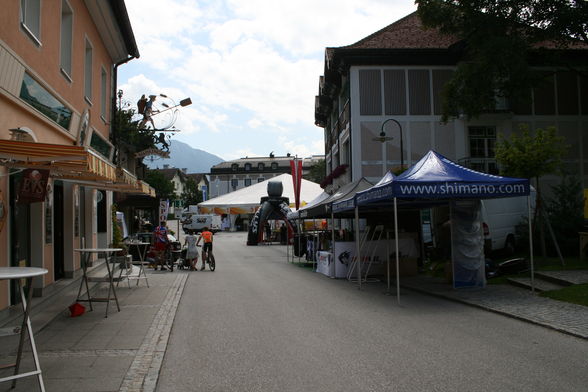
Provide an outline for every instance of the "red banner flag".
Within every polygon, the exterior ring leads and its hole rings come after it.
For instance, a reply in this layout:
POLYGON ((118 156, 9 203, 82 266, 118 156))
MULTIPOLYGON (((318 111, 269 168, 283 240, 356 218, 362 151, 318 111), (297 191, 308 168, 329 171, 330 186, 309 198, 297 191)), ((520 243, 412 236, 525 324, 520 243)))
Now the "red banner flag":
POLYGON ((302 175, 302 160, 296 158, 290 161, 292 180, 293 178, 293 184, 295 200, 295 205, 297 211, 300 205, 300 195, 302 175))

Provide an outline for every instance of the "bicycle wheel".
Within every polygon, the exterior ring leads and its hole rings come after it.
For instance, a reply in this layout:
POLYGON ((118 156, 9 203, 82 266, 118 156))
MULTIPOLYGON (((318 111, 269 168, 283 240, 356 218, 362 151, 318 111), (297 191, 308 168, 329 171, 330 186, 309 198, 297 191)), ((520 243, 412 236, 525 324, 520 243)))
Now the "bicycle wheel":
POLYGON ((209 252, 208 261, 209 267, 211 271, 214 271, 215 269, 215 259, 213 254, 211 253, 213 252, 209 252))

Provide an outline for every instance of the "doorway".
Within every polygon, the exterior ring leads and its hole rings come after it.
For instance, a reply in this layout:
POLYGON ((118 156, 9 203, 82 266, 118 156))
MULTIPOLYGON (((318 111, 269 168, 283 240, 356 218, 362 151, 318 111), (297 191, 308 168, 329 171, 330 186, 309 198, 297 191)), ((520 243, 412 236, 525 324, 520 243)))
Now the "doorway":
MULTIPOLYGON (((30 219, 30 204, 18 203, 18 192, 22 178, 22 173, 17 173, 10 176, 9 190, 10 196, 10 255, 10 265, 18 267, 30 266, 30 238, 31 234, 30 219)), ((20 297, 15 279, 10 281, 10 304, 12 305, 20 303, 20 297)))

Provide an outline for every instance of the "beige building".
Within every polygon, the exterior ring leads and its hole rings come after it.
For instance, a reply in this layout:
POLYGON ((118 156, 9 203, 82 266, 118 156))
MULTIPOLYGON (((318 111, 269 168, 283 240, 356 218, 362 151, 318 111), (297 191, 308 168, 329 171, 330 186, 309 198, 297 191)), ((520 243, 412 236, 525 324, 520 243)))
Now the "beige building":
MULTIPOLYGON (((114 192, 151 193, 151 189, 126 170, 116 167, 112 161, 115 147, 110 140, 117 67, 139 55, 125 5, 122 0, 106 1, 98 0, 3 1, 0 16, 0 266, 32 266, 47 268, 50 272, 34 282, 34 294, 40 296, 58 280, 72 278, 80 275, 80 257, 73 249, 81 247, 83 239, 87 247, 107 247, 112 241, 111 206, 114 192), (23 191, 29 179, 47 191, 43 201, 25 202, 23 191), (37 170, 34 174, 27 173, 27 169, 37 170), (48 179, 40 177, 43 173, 48 173, 48 179)), ((14 287, 3 280, 0 284, 0 313, 17 302, 14 287)))
MULTIPOLYGON (((236 190, 245 188, 253 184, 264 181, 285 173, 291 173, 291 169, 290 162, 295 158, 291 156, 271 156, 267 157, 248 157, 220 163, 211 168, 209 190, 209 199, 223 195, 232 192, 236 190)), ((302 158, 303 175, 307 174, 311 167, 324 158, 322 155, 302 158)))
MULTIPOLYGON (((567 67, 566 62, 585 68, 588 60, 588 46, 580 44, 568 50, 559 52, 560 65, 535 63, 531 65, 546 72, 542 85, 529 92, 529 102, 514 103, 503 97, 497 97, 495 106, 477 118, 460 117, 442 124, 441 91, 464 56, 458 39, 445 35, 434 29, 424 29, 415 12, 351 45, 325 49, 324 75, 319 78, 319 91, 315 106, 315 124, 324 129, 325 151, 328 176, 344 164, 350 168, 326 189, 330 192, 349 182, 359 180, 362 176, 375 183, 387 170, 412 165, 431 149, 463 165, 483 172, 496 173, 498 169, 493 147, 501 133, 508 137, 522 124, 527 124, 531 130, 555 126, 571 147, 565 159, 566 169, 577 174, 584 188, 588 188, 588 79, 567 67)), ((560 181, 556 176, 545 177, 545 188, 560 181)))

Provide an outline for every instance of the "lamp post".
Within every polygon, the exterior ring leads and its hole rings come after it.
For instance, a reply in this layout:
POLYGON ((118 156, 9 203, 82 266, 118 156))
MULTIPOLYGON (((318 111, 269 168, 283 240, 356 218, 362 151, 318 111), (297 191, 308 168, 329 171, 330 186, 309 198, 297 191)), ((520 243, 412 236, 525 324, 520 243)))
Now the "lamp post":
POLYGON ((391 137, 387 137, 385 132, 384 130, 385 124, 391 121, 392 121, 398 125, 400 136, 400 157, 401 167, 402 169, 404 165, 403 154, 403 142, 402 127, 400 123, 396 120, 391 118, 384 121, 381 126, 381 131, 378 137, 372 139, 375 141, 378 141, 382 143, 394 139, 391 137))

